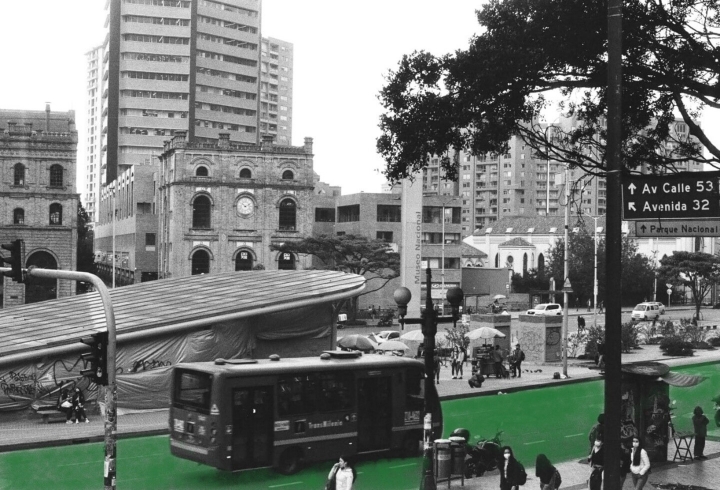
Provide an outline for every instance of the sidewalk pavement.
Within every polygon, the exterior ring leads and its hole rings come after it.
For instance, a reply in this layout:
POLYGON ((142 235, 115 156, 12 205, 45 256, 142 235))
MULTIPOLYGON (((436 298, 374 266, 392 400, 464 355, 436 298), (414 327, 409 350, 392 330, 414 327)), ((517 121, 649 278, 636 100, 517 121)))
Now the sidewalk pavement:
MULTIPOLYGON (((558 363, 535 365, 524 362, 522 377, 506 379, 488 378, 480 389, 470 388, 467 383, 470 373, 470 363, 466 363, 464 379, 451 379, 450 367, 442 368, 438 388, 441 399, 496 395, 500 391, 506 393, 514 391, 603 378, 591 361, 568 359, 568 379, 553 380, 553 372, 562 372, 562 365, 558 363)), ((90 423, 71 424, 57 423, 44 425, 39 417, 34 416, 0 413, 0 452, 92 442, 104 441, 104 423, 101 415, 90 415, 90 423)), ((649 483, 662 483, 679 482, 720 490, 720 429, 710 430, 705 453, 710 459, 686 463, 670 463, 654 468, 649 483)), ((118 416, 117 432, 118 438, 168 434, 168 409, 160 410, 122 414, 118 416)), ((623 362, 660 361, 672 367, 709 362, 720 362, 720 350, 698 350, 693 357, 673 358, 663 356, 657 345, 644 345, 641 349, 622 356, 623 362)), ((564 481, 561 488, 571 490, 585 488, 590 468, 575 461, 556 463, 564 481)), ((471 490, 498 486, 499 474, 494 470, 482 477, 465 480, 465 488, 471 490)), ((532 467, 526 463, 528 478, 527 489, 539 485, 532 467)), ((631 480, 628 476, 624 489, 632 488, 631 480)), ((460 487, 460 480, 453 480, 451 486, 460 487)), ((437 485, 442 489, 447 482, 437 485)), ((670 453, 675 451, 671 442, 670 453)))

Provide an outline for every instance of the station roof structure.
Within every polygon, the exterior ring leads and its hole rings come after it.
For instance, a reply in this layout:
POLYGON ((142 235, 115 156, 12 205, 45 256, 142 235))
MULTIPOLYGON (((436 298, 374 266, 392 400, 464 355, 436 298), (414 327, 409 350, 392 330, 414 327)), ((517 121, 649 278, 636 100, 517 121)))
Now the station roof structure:
MULTIPOLYGON (((360 294, 365 287, 365 278, 359 275, 335 271, 318 270, 284 271, 244 271, 166 279, 126 286, 109 290, 114 310, 117 336, 119 341, 190 329, 199 329, 220 322, 256 316, 300 307, 333 302, 360 294)), ((84 294, 0 310, 0 364, 18 355, 49 354, 70 345, 83 347, 79 339, 106 330, 105 312, 98 292, 84 294)))

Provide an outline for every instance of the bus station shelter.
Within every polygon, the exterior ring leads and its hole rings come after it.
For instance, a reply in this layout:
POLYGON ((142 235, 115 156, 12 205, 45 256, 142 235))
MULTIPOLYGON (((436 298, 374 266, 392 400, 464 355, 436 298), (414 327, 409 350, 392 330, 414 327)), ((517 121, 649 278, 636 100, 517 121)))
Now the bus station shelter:
MULTIPOLYGON (((322 351, 335 348, 335 305, 342 300, 359 295, 365 289, 365 278, 355 274, 320 270, 294 271, 244 271, 166 279, 126 286, 110 290, 115 316, 117 335, 117 365, 118 409, 139 409, 167 408, 170 370, 178 362, 210 361, 219 358, 264 358, 273 353, 288 357, 319 355, 322 351)), ((80 387, 88 400, 98 399, 98 387, 79 373, 84 367, 81 354, 90 350, 80 339, 106 329, 104 311, 99 294, 94 292, 81 295, 4 309, 0 318, 0 410, 21 410, 36 404, 54 404, 62 387, 80 387)))

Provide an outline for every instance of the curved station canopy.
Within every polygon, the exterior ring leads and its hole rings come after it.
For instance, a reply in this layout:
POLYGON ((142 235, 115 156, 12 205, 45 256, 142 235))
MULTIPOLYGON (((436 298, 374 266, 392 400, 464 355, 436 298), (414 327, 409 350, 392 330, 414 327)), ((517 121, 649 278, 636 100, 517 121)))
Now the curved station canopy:
MULTIPOLYGON (((115 314, 118 341, 137 339, 154 335, 208 327, 215 323, 289 310, 301 307, 333 302, 360 294, 365 287, 365 278, 358 275, 335 271, 318 270, 245 271, 167 279, 121 287, 109 291, 115 314)), ((104 309, 99 294, 96 292, 5 309, 0 316, 0 364, 6 364, 19 359, 73 351, 83 347, 79 339, 106 329, 104 309)))

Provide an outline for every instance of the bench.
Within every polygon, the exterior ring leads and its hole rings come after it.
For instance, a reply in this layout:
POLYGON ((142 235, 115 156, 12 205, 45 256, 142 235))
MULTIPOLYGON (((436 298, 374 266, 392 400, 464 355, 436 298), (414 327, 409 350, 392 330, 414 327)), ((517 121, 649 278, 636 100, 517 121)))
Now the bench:
POLYGON ((65 422, 67 419, 66 413, 57 409, 56 405, 45 405, 38 402, 34 402, 31 406, 35 413, 42 417, 42 422, 46 424, 52 423, 56 423, 65 422))

